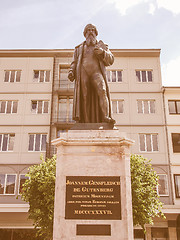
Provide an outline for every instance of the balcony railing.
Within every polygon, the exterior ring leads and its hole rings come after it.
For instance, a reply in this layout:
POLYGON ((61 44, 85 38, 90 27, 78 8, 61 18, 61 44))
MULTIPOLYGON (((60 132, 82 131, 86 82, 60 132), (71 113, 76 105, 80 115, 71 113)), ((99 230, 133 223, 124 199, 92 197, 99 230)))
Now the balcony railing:
POLYGON ((64 79, 56 81, 54 83, 54 91, 67 90, 73 90, 74 88, 74 82, 69 81, 71 80, 66 79, 62 80, 64 79))
POLYGON ((55 122, 59 123, 57 122, 61 123, 65 122, 70 123, 74 123, 75 121, 71 118, 73 117, 53 117, 52 120, 55 124, 55 122))

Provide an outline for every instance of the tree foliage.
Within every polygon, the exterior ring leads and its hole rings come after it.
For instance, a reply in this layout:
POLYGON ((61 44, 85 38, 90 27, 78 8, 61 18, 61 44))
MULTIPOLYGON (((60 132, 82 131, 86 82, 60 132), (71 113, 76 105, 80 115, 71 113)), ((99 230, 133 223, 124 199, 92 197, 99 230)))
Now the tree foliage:
POLYGON ((35 228, 38 230, 37 233, 38 236, 42 236, 44 240, 48 240, 52 239, 53 226, 54 206, 55 181, 56 163, 56 158, 55 156, 45 161, 43 159, 41 155, 42 164, 31 166, 27 175, 29 179, 25 181, 21 195, 23 200, 29 203, 30 206, 29 211, 29 219, 33 219, 35 228))
MULTIPOLYGON (((33 219, 35 228, 37 229, 38 236, 42 236, 44 240, 48 240, 52 239, 53 227, 54 205, 55 182, 56 166, 56 158, 55 156, 45 161, 42 158, 42 163, 38 165, 31 166, 27 175, 29 178, 25 183, 23 187, 22 195, 22 199, 29 203, 30 207, 29 212, 29 218, 33 219)), ((153 224, 153 217, 163 215, 161 211, 162 205, 157 194, 156 188, 158 184, 158 177, 156 173, 152 168, 150 161, 141 156, 137 155, 131 155, 130 162, 131 160, 131 172, 132 194, 133 215, 133 219, 134 225, 141 225, 144 229, 144 224, 153 224)))
POLYGON ((162 212, 162 203, 160 202, 159 197, 157 193, 158 180, 158 176, 157 174, 153 169, 151 164, 151 160, 149 160, 139 155, 131 155, 130 159, 131 167, 131 181, 132 197, 133 217, 133 221, 134 225, 140 225, 144 230, 144 225, 147 224, 152 224, 153 222, 153 218, 157 216, 165 217, 164 216, 162 212))

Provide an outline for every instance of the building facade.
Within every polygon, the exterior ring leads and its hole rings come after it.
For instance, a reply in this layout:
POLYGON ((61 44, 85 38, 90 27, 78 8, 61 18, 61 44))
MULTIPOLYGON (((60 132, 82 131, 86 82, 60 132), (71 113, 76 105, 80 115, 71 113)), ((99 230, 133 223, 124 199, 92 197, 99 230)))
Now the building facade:
POLYGON ((0 228, 3 229, 21 229, 32 228, 32 222, 27 219, 28 204, 22 201, 19 195, 22 185, 26 178, 25 174, 27 173, 29 166, 40 163, 40 152, 45 156, 46 150, 46 142, 48 141, 50 125, 51 105, 52 84, 53 64, 53 57, 42 57, 41 55, 35 56, 29 56, 29 53, 24 55, 22 50, 19 54, 15 51, 9 52, 3 51, 0 60, 0 131, 0 228))
POLYGON ((174 213, 174 217, 176 220, 174 224, 177 230, 177 239, 180 239, 180 191, 179 193, 180 185, 180 132, 180 87, 164 87, 164 100, 166 112, 166 119, 168 146, 168 152, 170 160, 171 172, 171 178, 173 190, 174 213))
MULTIPOLYGON (((6 229, 25 229, 32 228, 32 222, 27 219, 28 205, 21 201, 20 197, 16 199, 26 178, 25 174, 31 165, 40 163, 40 153, 45 157, 54 155, 55 151, 50 141, 60 136, 61 132, 68 131, 74 124, 72 117, 73 91, 74 84, 69 81, 67 76, 74 50, 0 50, 0 89, 1 93, 0 102, 0 222, 0 233, 6 229)), ((178 229, 178 209, 179 180, 178 149, 177 145, 179 140, 178 119, 179 104, 178 91, 170 88, 162 88, 160 60, 160 49, 154 49, 112 49, 115 59, 114 64, 107 69, 108 82, 110 91, 113 117, 116 121, 116 127, 127 134, 127 137, 136 140, 130 152, 152 159, 152 164, 159 176, 159 185, 157 189, 160 198, 164 205, 165 220, 155 218, 155 224, 147 227, 146 239, 167 240, 177 239, 178 229), (169 106, 178 114, 168 114, 169 106), (175 147, 171 142, 171 137, 175 142, 175 147)), ((135 226, 135 239, 144 239, 143 231, 135 226)))

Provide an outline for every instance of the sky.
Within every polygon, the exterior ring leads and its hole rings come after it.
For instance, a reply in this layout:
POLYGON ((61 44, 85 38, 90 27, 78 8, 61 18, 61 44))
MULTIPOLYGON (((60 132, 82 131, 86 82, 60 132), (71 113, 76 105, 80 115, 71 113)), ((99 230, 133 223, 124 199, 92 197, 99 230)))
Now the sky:
POLYGON ((0 49, 74 49, 74 47, 84 41, 83 32, 85 25, 89 23, 96 25, 99 33, 98 38, 108 44, 110 49, 161 49, 161 59, 162 82, 164 86, 180 86, 180 78, 179 74, 180 62, 180 0, 0 0, 0 49))

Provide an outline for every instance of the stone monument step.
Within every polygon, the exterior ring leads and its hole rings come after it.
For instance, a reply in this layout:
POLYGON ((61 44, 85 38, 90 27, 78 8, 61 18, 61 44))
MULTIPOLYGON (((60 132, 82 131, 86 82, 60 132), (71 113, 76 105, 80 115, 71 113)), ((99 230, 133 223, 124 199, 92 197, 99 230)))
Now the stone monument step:
POLYGON ((107 130, 118 129, 116 128, 115 128, 113 123, 75 123, 71 129, 69 130, 107 130))

